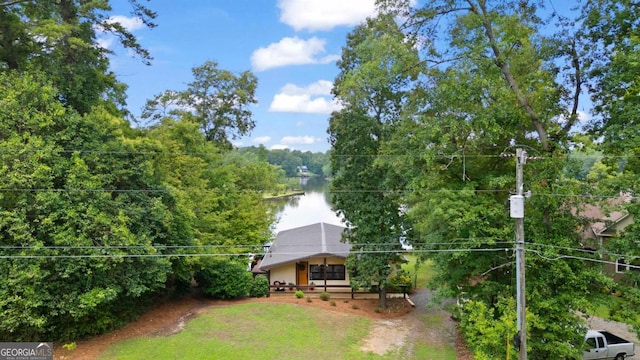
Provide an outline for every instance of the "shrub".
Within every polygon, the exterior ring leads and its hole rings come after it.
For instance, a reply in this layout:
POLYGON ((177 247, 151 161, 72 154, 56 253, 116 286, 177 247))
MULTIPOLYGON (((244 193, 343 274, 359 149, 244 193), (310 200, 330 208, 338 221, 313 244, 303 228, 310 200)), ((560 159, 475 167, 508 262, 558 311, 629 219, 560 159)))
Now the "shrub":
POLYGON ((336 306, 336 302, 332 300, 331 302, 330 300, 330 305, 332 306, 336 306))
POLYGON ((312 302, 312 299, 309 297, 307 297, 306 300, 308 303, 312 302))
POLYGON ((411 279, 410 275, 404 272, 401 272, 389 279, 387 285, 387 290, 391 292, 398 292, 402 291, 400 286, 402 285, 406 286, 405 291, 410 294, 413 290, 413 283, 411 279))
POLYGON ((229 299, 248 296, 249 291, 249 284, 253 281, 252 276, 246 269, 246 265, 226 259, 208 259, 202 264, 202 269, 195 274, 195 279, 206 295, 218 299, 229 299))
POLYGON ((359 309, 359 306, 356 304, 352 304, 352 309, 359 309))
POLYGON ((263 297, 269 295, 269 283, 267 278, 263 275, 257 275, 252 280, 249 285, 249 296, 254 297, 263 297))
POLYGON ((327 292, 321 292, 319 296, 321 300, 326 301, 328 301, 330 298, 330 294, 327 292))
POLYGON ((304 297, 304 295, 303 291, 299 290, 295 291, 294 295, 298 298, 299 298, 299 299, 304 297))

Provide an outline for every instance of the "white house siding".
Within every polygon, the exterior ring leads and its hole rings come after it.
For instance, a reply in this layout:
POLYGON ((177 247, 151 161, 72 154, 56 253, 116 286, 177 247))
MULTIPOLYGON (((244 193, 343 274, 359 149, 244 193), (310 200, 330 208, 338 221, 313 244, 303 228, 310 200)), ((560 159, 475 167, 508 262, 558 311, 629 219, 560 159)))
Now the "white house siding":
POLYGON ((270 277, 271 285, 273 285, 273 282, 276 281, 284 282, 285 285, 291 283, 296 284, 296 267, 295 263, 290 263, 277 267, 270 270, 270 277))

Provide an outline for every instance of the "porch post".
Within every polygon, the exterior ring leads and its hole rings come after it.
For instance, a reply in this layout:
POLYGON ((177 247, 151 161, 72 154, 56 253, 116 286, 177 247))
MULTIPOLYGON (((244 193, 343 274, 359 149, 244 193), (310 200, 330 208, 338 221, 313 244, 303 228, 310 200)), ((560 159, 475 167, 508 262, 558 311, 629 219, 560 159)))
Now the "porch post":
POLYGON ((323 272, 324 288, 324 292, 327 292, 327 280, 326 275, 327 261, 325 256, 323 259, 323 272))

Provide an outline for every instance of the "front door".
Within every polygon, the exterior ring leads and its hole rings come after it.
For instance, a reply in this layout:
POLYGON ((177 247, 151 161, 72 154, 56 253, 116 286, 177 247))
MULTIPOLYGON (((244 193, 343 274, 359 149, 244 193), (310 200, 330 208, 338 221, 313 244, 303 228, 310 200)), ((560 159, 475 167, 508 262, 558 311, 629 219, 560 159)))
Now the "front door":
POLYGON ((297 263, 297 285, 303 286, 308 285, 308 262, 301 262, 297 263))

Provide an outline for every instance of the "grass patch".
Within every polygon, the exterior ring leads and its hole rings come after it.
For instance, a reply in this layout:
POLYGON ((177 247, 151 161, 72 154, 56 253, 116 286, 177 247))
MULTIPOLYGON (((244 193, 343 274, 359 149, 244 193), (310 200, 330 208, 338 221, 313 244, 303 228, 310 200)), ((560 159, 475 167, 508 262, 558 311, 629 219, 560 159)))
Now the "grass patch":
POLYGON ((414 359, 431 360, 457 360, 456 352, 454 348, 450 346, 427 346, 423 344, 417 344, 414 348, 414 359))
POLYGON ((402 264, 402 269, 409 273, 413 282, 415 288, 427 288, 427 285, 434 275, 433 268, 433 264, 431 260, 421 261, 423 262, 418 262, 418 257, 415 255, 404 255, 409 261, 406 263, 402 264))
POLYGON ((590 300, 592 307, 587 310, 587 314, 596 316, 608 320, 623 322, 629 324, 640 323, 640 314, 634 313, 636 315, 631 315, 628 310, 631 306, 625 302, 628 301, 623 297, 600 294, 602 295, 593 296, 590 300))
POLYGON ((167 337, 151 337, 131 339, 117 343, 107 349, 99 358, 104 359, 167 359, 171 358, 214 359, 289 359, 312 358, 361 359, 385 359, 385 357, 360 352, 361 341, 368 333, 371 325, 369 319, 356 316, 347 316, 317 309, 286 304, 270 304, 250 303, 214 309, 189 321, 181 332, 167 337))

